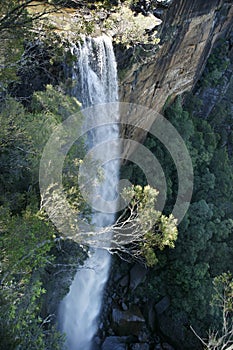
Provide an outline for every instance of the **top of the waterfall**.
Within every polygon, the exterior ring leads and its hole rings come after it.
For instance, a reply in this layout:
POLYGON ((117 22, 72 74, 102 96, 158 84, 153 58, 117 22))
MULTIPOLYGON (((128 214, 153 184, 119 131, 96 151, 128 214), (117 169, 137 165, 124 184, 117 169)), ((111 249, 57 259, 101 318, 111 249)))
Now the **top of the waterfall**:
POLYGON ((146 13, 146 17, 141 13, 135 15, 135 13, 127 3, 110 7, 100 3, 91 5, 85 2, 77 8, 72 8, 60 7, 58 11, 52 4, 43 4, 36 1, 37 6, 28 8, 29 12, 38 11, 42 13, 44 12, 46 6, 46 14, 42 17, 47 20, 40 23, 46 23, 45 27, 45 32, 49 24, 49 32, 53 31, 58 34, 58 35, 62 41, 75 41, 75 42, 81 38, 82 34, 89 35, 93 37, 98 37, 106 34, 112 37, 115 42, 121 42, 127 46, 135 45, 139 43, 144 44, 148 43, 153 44, 157 44, 159 41, 157 33, 154 29, 161 24, 162 21, 153 15, 153 11, 146 13))
POLYGON ((73 88, 71 92, 82 104, 84 108, 97 104, 117 101, 118 99, 117 66, 111 39, 106 34, 95 38, 83 36, 82 41, 75 45, 73 44, 72 52, 76 57, 76 62, 74 62, 72 69, 73 88))

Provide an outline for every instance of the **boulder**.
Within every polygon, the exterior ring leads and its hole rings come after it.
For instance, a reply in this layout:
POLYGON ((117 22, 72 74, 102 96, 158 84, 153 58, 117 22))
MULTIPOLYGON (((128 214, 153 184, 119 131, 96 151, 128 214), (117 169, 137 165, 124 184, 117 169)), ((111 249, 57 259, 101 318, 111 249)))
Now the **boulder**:
POLYGON ((162 349, 167 350, 174 350, 174 349, 171 345, 167 343, 163 343, 162 345, 162 349))
POLYGON ((127 350, 127 344, 126 346, 127 337, 123 337, 111 336, 106 338, 102 346, 101 350, 127 350))
POLYGON ((157 315, 160 315, 166 311, 170 305, 170 298, 167 296, 163 297, 155 306, 155 308, 157 315))
POLYGON ((145 320, 138 307, 131 307, 130 309, 126 311, 122 311, 118 309, 113 309, 112 314, 112 327, 116 334, 119 336, 133 335, 138 336, 140 333, 145 323, 145 320))
POLYGON ((174 346, 173 348, 170 344, 166 343, 161 343, 163 344, 157 344, 155 348, 155 350, 174 350, 174 346))
POLYGON ((132 290, 136 289, 138 285, 144 281, 146 276, 147 271, 144 267, 139 264, 135 264, 130 271, 130 287, 132 290))
POLYGON ((156 323, 156 318, 155 303, 153 299, 148 299, 144 306, 143 311, 143 315, 144 315, 149 328, 151 331, 155 331, 156 323))
POLYGON ((150 337, 149 331, 148 330, 146 326, 146 325, 145 323, 142 327, 142 328, 139 334, 138 335, 138 339, 140 343, 147 343, 150 337))
POLYGON ((93 345, 95 349, 96 350, 100 350, 101 348, 101 344, 102 342, 100 338, 101 337, 95 336, 93 340, 93 345))
POLYGON ((137 344, 133 344, 131 348, 133 350, 149 350, 149 344, 145 343, 135 343, 137 344))
POLYGON ((123 310, 126 311, 128 310, 128 307, 123 301, 121 305, 123 310))
POLYGON ((126 275, 124 277, 120 279, 119 284, 121 287, 127 287, 129 283, 129 277, 130 276, 126 275))

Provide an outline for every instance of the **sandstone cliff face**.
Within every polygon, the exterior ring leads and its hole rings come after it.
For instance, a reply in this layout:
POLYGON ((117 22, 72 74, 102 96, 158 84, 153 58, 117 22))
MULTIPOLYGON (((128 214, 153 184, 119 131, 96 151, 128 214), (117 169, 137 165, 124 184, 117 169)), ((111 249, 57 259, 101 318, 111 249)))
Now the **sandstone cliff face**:
MULTIPOLYGON (((149 58, 149 62, 141 63, 134 63, 129 70, 127 66, 130 57, 124 58, 119 54, 117 55, 119 71, 124 70, 124 77, 120 83, 120 100, 140 104, 160 112, 164 104, 169 97, 172 99, 179 94, 187 90, 191 89, 203 70, 210 51, 217 39, 221 37, 228 37, 232 31, 233 21, 233 5, 231 0, 176 0, 171 3, 169 8, 163 11, 164 15, 160 31, 160 42, 158 50, 153 56, 149 58)), ((153 122, 152 118, 138 122, 142 128, 148 128, 153 122)), ((140 136, 137 129, 133 137, 138 140, 143 138, 143 134, 140 136)))

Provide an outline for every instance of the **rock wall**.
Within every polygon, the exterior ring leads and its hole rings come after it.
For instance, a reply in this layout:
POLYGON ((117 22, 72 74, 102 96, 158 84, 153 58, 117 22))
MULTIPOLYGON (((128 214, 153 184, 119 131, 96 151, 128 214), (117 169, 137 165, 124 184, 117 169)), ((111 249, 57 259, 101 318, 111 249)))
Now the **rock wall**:
MULTIPOLYGON (((121 49, 116 49, 117 53, 118 66, 120 75, 124 75, 120 83, 120 100, 123 101, 137 103, 156 110, 160 112, 168 98, 171 101, 179 94, 192 88, 202 72, 208 57, 215 42, 221 37, 228 37, 232 31, 233 21, 233 3, 229 0, 210 0, 206 1, 200 0, 174 0, 168 8, 163 10, 162 23, 159 36, 161 40, 157 52, 143 62, 135 63, 128 69, 129 60, 133 57, 134 53, 132 52, 122 56, 121 49)), ((146 125, 144 120, 139 123, 142 128, 149 127, 154 121, 147 118, 146 125)), ((143 133, 139 133, 136 129, 133 137, 138 141, 144 137, 143 133)), ((127 134, 127 130, 123 130, 123 134, 127 134)))

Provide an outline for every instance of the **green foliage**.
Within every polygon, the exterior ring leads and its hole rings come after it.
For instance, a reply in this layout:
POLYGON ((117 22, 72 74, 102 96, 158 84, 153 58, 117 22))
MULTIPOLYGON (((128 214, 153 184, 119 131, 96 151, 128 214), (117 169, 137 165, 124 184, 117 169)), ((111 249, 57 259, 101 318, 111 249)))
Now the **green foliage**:
POLYGON ((223 75, 223 74, 228 67, 230 63, 230 61, 228 57, 227 56, 228 44, 226 41, 222 40, 216 48, 214 49, 209 58, 202 78, 201 83, 202 88, 210 87, 214 87, 219 84, 221 84, 221 79, 223 75))
POLYGON ((35 92, 32 100, 31 107, 34 112, 42 112, 47 114, 53 116, 60 122, 66 119, 66 118, 80 110, 81 105, 76 98, 66 95, 60 92, 50 85, 46 86, 46 91, 39 92, 35 92))
POLYGON ((17 0, 2 0, 0 6, 0 15, 1 13, 0 22, 0 31, 2 31, 8 29, 19 28, 25 25, 25 27, 29 21, 30 23, 30 19, 28 16, 27 9, 27 5, 28 5, 33 1, 26 0, 22 0, 20 4, 17 0))
POLYGON ((26 36, 27 32, 27 28, 30 22, 25 6, 27 1, 22 1, 19 5, 19 2, 15 0, 3 0, 0 4, 0 38, 1 42, 0 55, 0 82, 1 80, 0 90, 5 90, 8 84, 13 82, 17 80, 17 72, 18 62, 23 52, 23 48, 24 40, 26 36))
POLYGON ((157 190, 152 188, 148 185, 143 188, 139 185, 124 189, 122 196, 129 204, 129 217, 123 217, 124 220, 133 222, 133 230, 132 234, 136 236, 139 243, 139 248, 140 250, 138 254, 144 256, 147 266, 154 266, 158 261, 155 250, 156 249, 162 250, 166 247, 174 248, 174 243, 177 238, 178 233, 177 230, 177 221, 171 214, 168 218, 160 212, 156 210, 155 205, 158 194, 157 190))
POLYGON ((65 119, 79 110, 79 104, 76 99, 65 95, 48 85, 46 92, 38 92, 34 94, 31 106, 31 112, 28 112, 21 104, 10 97, 6 97, 2 103, 0 114, 0 121, 1 127, 0 131, 1 139, 0 143, 1 149, 0 153, 1 165, 0 186, 2 195, 0 198, 3 204, 7 196, 15 210, 19 209, 17 204, 26 200, 25 196, 27 191, 27 197, 32 186, 36 186, 38 182, 38 171, 40 158, 45 145, 49 137, 54 130, 58 123, 65 119))
MULTIPOLYGON (((41 154, 48 139, 59 123, 79 110, 79 104, 76 99, 66 96, 48 85, 46 92, 38 92, 34 94, 31 104, 28 109, 8 95, 2 101, 0 112, 0 150, 1 174, 0 178, 1 194, 0 199, 1 203, 0 212, 0 233, 2 288, 0 296, 1 320, 1 343, 4 349, 13 349, 17 348, 24 349, 60 349, 63 340, 61 336, 52 325, 54 321, 51 315, 45 315, 41 313, 41 307, 46 291, 42 283, 42 278, 45 268, 53 263, 53 256, 50 250, 55 247, 54 242, 57 234, 51 223, 38 211, 40 204, 38 189, 38 173, 41 154)), ((72 192, 72 201, 75 195, 71 190, 73 184, 69 175, 72 171, 73 162, 81 157, 83 146, 82 141, 78 145, 74 145, 66 161, 64 172, 65 187, 72 192)))
POLYGON ((24 0, 20 1, 12 0, 2 0, 0 6, 0 38, 1 42, 0 55, 0 91, 6 93, 9 89, 22 97, 26 98, 34 92, 36 84, 38 89, 43 89, 45 84, 51 83, 56 84, 59 73, 56 71, 59 64, 64 61, 64 54, 67 41, 64 37, 53 30, 51 22, 59 16, 59 5, 54 6, 49 5, 47 1, 37 2, 30 0, 24 0), (51 14, 52 21, 47 20, 51 14), (26 89, 28 95, 25 96, 26 89))
MULTIPOLYGON (((195 108, 203 103, 190 95, 187 109, 178 98, 172 105, 166 109, 166 118, 174 125, 185 141, 191 155, 194 168, 194 191, 190 207, 184 219, 178 227, 179 233, 174 249, 164 249, 164 251, 156 251, 157 264, 146 280, 146 284, 151 286, 149 293, 152 298, 158 300, 165 295, 169 295, 171 299, 171 317, 176 324, 180 316, 185 314, 188 321, 204 335, 206 331, 214 322, 214 317, 216 326, 221 324, 221 314, 214 315, 210 305, 210 301, 214 292, 212 282, 215 277, 228 270, 232 272, 233 240, 232 234, 233 206, 233 169, 227 148, 222 145, 220 136, 217 131, 222 132, 221 128, 215 129, 216 122, 221 123, 216 115, 214 121, 210 118, 210 122, 196 117, 191 107, 195 108)), ((177 174, 173 162, 162 145, 149 134, 144 144, 155 154, 165 172, 168 188, 168 196, 164 212, 168 215, 172 210, 177 193, 177 174)), ((138 183, 146 186, 145 179, 136 167, 129 164, 127 171, 134 184, 138 183)), ((149 250, 147 259, 151 259, 151 251, 149 250)), ((124 176, 127 172, 123 168, 124 176)))
MULTIPOLYGON (((183 309, 183 299, 191 307, 192 311, 189 315, 197 325, 199 319, 203 319, 203 313, 199 310, 208 310, 209 304, 203 297, 204 293, 210 296, 212 292, 211 278, 230 268, 231 264, 232 244, 232 239, 229 235, 231 230, 231 218, 229 222, 230 207, 233 198, 232 193, 233 183, 232 179, 233 171, 228 155, 225 149, 219 148, 218 143, 219 137, 213 130, 210 124, 206 121, 192 117, 192 114, 184 113, 181 105, 177 100, 173 110, 173 106, 167 111, 167 115, 187 142, 193 162, 195 175, 194 180, 194 192, 191 205, 185 219, 181 224, 179 228, 179 237, 176 245, 176 249, 168 255, 174 261, 178 263, 177 267, 172 271, 169 272, 170 277, 177 282, 177 287, 173 288, 174 295, 182 290, 183 296, 187 292, 190 298, 182 296, 179 307, 177 299, 174 303, 175 308, 183 309), (186 270, 189 274, 184 274, 186 270), (216 243, 219 240, 221 244, 216 243), (228 212, 225 208, 229 208, 228 212)), ((204 320, 208 325, 208 318, 204 320)))
POLYGON ((214 307, 223 308, 224 308, 224 312, 226 313, 226 316, 230 316, 233 311, 233 277, 231 273, 227 272, 228 273, 224 273, 219 276, 215 277, 213 282, 215 291, 212 302, 214 307))
POLYGON ((0 79, 1 83, 0 87, 0 91, 6 90, 8 85, 18 80, 17 71, 18 63, 20 59, 23 52, 23 39, 15 35, 12 39, 8 33, 3 36, 0 31, 0 36, 2 45, 0 49, 1 58, 0 59, 0 79))
POLYGON ((21 216, 12 216, 8 208, 0 207, 0 230, 1 232, 0 243, 2 259, 1 265, 2 279, 1 302, 0 306, 1 312, 1 317, 0 322, 2 333, 1 342, 6 348, 35 349, 45 349, 48 343, 54 342, 55 349, 63 339, 53 330, 48 331, 46 321, 40 316, 41 298, 46 292, 42 285, 40 278, 40 273, 48 263, 54 261, 50 251, 54 244, 55 231, 49 223, 44 221, 36 214, 29 209, 21 216))
POLYGON ((49 258, 47 254, 51 250, 52 239, 54 232, 52 228, 48 223, 44 222, 36 215, 29 210, 26 211, 23 216, 11 216, 10 212, 6 208, 2 207, 0 212, 1 228, 1 245, 4 252, 4 256, 2 266, 2 273, 7 275, 11 275, 11 283, 12 281, 12 274, 22 275, 23 273, 25 280, 33 270, 44 266, 49 258))

